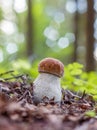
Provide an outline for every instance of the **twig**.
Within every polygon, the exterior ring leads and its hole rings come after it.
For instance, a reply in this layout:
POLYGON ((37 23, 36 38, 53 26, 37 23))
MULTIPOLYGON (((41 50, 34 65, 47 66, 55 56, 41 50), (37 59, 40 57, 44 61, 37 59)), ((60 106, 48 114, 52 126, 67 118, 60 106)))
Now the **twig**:
POLYGON ((8 80, 15 79, 22 78, 23 75, 17 75, 19 76, 15 76, 3 79, 7 81, 8 80))
POLYGON ((21 100, 27 95, 28 91, 23 92, 25 93, 17 100, 20 101, 21 100))
POLYGON ((85 97, 86 93, 86 91, 84 90, 82 95, 81 98, 82 99, 85 97))
POLYGON ((7 74, 15 72, 13 71, 15 70, 11 70, 0 74, 0 76, 6 75, 7 74))
POLYGON ((80 99, 81 97, 72 93, 70 90, 64 90, 70 95, 72 96, 70 97, 74 97, 75 99, 75 97, 80 99))

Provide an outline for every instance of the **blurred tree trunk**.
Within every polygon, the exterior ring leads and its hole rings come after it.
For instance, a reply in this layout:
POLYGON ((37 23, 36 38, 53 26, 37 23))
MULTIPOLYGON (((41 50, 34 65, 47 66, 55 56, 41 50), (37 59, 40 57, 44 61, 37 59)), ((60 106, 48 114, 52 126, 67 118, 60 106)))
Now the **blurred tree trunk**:
POLYGON ((87 34, 86 49, 86 70, 87 72, 95 70, 95 63, 93 54, 94 50, 94 35, 93 37, 94 33, 94 26, 93 28, 94 22, 94 15, 95 13, 93 8, 94 4, 94 0, 87 0, 88 5, 87 16, 87 34))
MULTIPOLYGON (((79 14, 77 9, 76 12, 74 16, 74 31, 75 37, 74 48, 73 61, 74 62, 78 61, 77 60, 77 52, 78 42, 78 38, 79 26, 78 28, 79 22, 79 14)), ((76 8, 78 9, 78 0, 75 0, 76 4, 76 8)))
POLYGON ((27 55, 28 57, 32 56, 33 52, 34 36, 33 30, 34 32, 33 28, 34 20, 33 22, 32 8, 32 3, 33 5, 32 0, 27 0, 28 8, 27 22, 27 55))

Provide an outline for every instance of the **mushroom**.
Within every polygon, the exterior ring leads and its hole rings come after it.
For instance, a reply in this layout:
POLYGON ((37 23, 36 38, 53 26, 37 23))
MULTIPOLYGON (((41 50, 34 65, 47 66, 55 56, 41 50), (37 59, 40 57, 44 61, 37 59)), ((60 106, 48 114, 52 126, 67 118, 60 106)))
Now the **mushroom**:
POLYGON ((62 98, 62 94, 61 90, 60 79, 63 75, 64 73, 64 66, 62 62, 56 59, 52 58, 46 58, 41 61, 40 62, 38 68, 38 72, 40 73, 33 83, 34 87, 33 89, 34 101, 35 103, 39 103, 44 99, 42 98, 47 97, 49 100, 54 99, 54 102, 60 102, 62 98))

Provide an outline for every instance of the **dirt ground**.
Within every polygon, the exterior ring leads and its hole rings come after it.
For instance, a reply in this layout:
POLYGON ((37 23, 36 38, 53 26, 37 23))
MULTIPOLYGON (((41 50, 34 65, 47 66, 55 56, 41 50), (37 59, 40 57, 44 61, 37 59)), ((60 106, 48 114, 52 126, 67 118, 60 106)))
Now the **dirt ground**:
POLYGON ((44 97, 42 102, 38 104, 34 104, 33 99, 33 83, 24 82, 27 80, 23 80, 21 76, 21 81, 11 81, 7 80, 3 81, 0 81, 0 130, 49 130, 97 130, 97 121, 96 116, 94 117, 89 116, 85 113, 88 111, 93 110, 95 109, 96 112, 95 103, 91 95, 89 95, 84 92, 80 94, 79 95, 68 90, 62 90, 63 94, 63 100, 59 103, 54 103, 54 99, 50 100, 46 97, 44 97))

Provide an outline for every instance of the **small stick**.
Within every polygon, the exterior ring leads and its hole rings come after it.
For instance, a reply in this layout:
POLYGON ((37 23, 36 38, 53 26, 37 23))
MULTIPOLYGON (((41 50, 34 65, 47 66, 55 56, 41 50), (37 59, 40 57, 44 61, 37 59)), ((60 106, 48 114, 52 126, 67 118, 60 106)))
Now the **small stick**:
POLYGON ((7 74, 15 72, 13 71, 15 70, 11 70, 0 74, 0 76, 6 75, 7 74))
POLYGON ((18 101, 22 100, 24 97, 25 99, 25 97, 28 93, 28 91, 25 91, 22 96, 18 99, 18 101))
POLYGON ((86 93, 86 91, 84 90, 82 95, 81 98, 82 99, 85 97, 86 93))
POLYGON ((15 76, 3 79, 7 81, 8 80, 15 79, 22 78, 23 75, 17 75, 19 76, 15 76))
POLYGON ((70 90, 66 90, 67 93, 71 95, 71 96, 75 98, 75 97, 80 99, 81 97, 72 93, 70 90))

